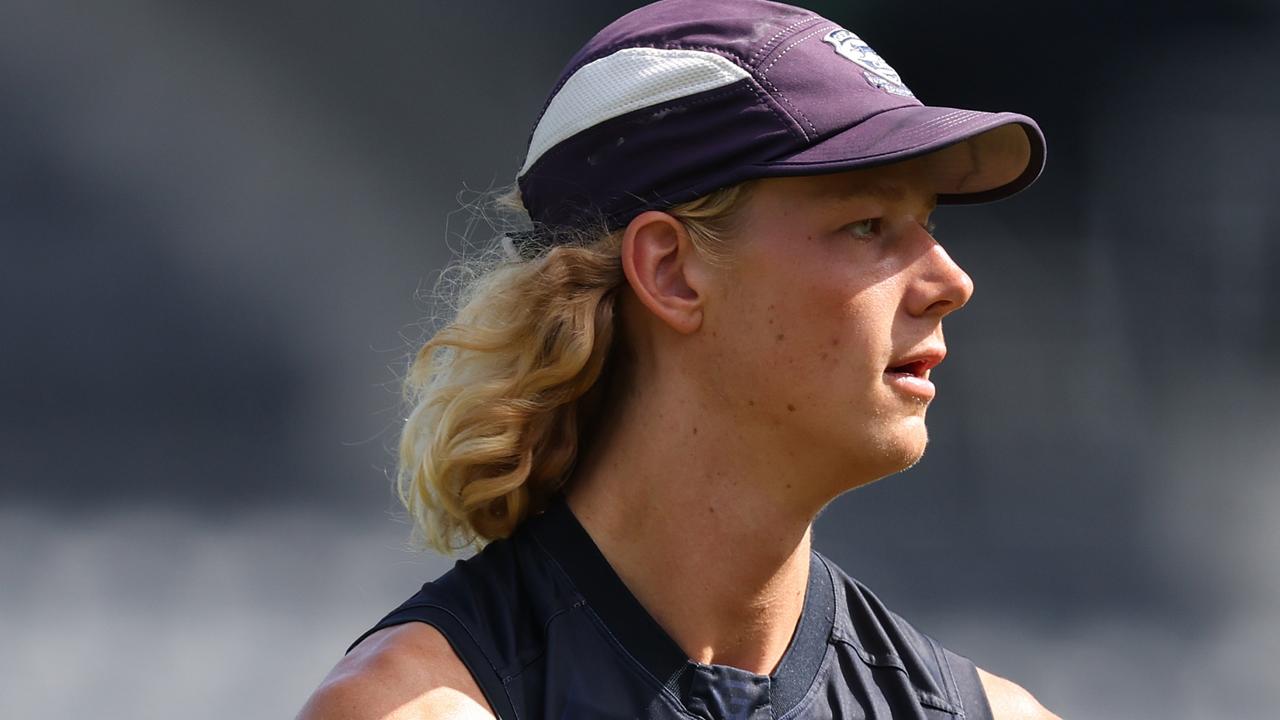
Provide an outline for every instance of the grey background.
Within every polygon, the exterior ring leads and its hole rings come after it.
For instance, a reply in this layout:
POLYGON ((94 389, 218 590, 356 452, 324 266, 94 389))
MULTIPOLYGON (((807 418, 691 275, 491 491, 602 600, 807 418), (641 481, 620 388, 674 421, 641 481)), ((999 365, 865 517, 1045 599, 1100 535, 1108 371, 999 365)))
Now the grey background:
MULTIPOLYGON (((409 553, 387 482, 398 419, 396 382, 429 309, 420 298, 466 223, 458 201, 513 180, 529 126, 561 65, 588 36, 634 2, 159 3, 11 0, 0 12, 0 636, 0 718, 290 717, 353 637, 451 561, 409 553)), ((817 545, 918 626, 993 671, 1018 680, 1064 718, 1273 718, 1280 699, 1280 326, 1272 315, 1280 300, 1278 8, 1270 2, 1119 4, 1052 0, 1041 3, 809 3, 868 39, 928 103, 1025 111, 1040 120, 1050 141, 1049 170, 1038 185, 1009 203, 939 212, 940 238, 976 280, 975 301, 950 321, 929 454, 917 468, 839 499, 818 522, 817 545)))

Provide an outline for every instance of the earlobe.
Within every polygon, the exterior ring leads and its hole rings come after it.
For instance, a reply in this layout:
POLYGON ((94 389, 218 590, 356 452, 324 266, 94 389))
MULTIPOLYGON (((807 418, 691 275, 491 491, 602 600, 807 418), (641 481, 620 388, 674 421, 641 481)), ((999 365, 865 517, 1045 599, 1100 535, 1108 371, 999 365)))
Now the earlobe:
POLYGON ((621 250, 624 273, 638 300, 657 318, 677 332, 688 335, 701 327, 703 294, 698 290, 697 266, 700 260, 684 225, 671 215, 660 211, 647 211, 634 218, 626 228, 621 250))

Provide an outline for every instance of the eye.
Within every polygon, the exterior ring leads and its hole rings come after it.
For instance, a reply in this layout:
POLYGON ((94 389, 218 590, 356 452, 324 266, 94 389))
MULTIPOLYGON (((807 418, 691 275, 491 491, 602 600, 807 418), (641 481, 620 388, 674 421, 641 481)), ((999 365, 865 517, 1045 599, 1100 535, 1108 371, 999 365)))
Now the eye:
POLYGON ((856 238, 863 240, 870 239, 879 234, 880 230, 881 222, 880 218, 871 218, 858 221, 850 224, 844 227, 856 238))

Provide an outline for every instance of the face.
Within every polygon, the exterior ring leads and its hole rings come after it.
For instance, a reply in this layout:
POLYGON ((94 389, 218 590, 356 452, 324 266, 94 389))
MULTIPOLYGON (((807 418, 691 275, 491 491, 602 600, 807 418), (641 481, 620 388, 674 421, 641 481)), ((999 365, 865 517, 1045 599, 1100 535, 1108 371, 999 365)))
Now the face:
POLYGON ((718 282, 706 309, 704 328, 715 393, 740 423, 781 444, 793 461, 830 474, 852 487, 906 468, 921 458, 927 441, 925 414, 935 392, 930 370, 945 356, 941 319, 968 302, 973 283, 930 233, 930 217, 935 204, 932 179, 922 162, 910 161, 880 168, 829 175, 763 180, 756 187, 734 241, 734 261, 718 282))

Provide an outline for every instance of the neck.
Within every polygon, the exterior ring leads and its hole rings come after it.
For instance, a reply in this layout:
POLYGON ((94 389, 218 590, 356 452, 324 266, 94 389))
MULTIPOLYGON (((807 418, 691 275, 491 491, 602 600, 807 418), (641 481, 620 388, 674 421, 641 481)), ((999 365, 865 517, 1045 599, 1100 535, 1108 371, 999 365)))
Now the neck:
POLYGON ((759 674, 771 674, 787 649, 803 609, 808 578, 812 520, 828 498, 806 497, 794 489, 804 487, 800 477, 784 474, 760 458, 729 422, 720 429, 695 407, 664 406, 656 394, 628 409, 594 451, 583 459, 567 493, 571 509, 631 592, 690 658, 701 663, 728 665, 759 674), (696 428, 639 420, 654 418, 696 419, 696 428))

